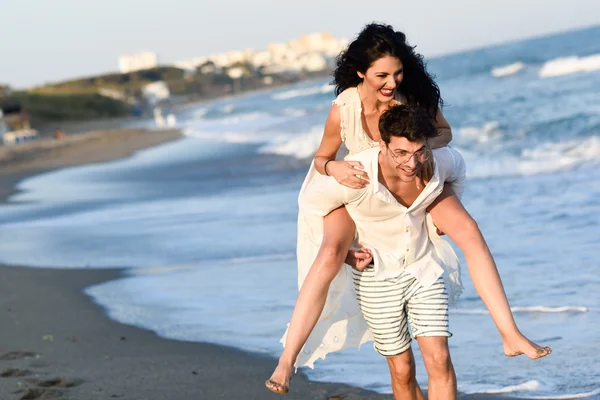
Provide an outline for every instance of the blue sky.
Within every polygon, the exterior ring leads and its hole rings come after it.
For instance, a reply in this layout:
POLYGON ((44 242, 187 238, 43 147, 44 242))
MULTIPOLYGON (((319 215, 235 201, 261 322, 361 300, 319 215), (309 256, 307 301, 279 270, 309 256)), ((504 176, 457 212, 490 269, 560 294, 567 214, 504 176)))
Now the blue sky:
POLYGON ((0 82, 19 88, 65 79, 118 70, 118 54, 145 50, 157 52, 162 64, 223 51, 248 48, 264 49, 271 42, 282 42, 307 33, 328 31, 336 36, 351 38, 367 23, 373 21, 385 22, 406 33, 410 41, 427 57, 528 37, 541 35, 600 23, 600 0, 467 0, 357 1, 329 2, 321 0, 304 0, 299 2, 266 0, 243 1, 237 0, 172 0, 168 1, 106 0, 95 2, 75 0, 19 0, 0 3, 0 82))

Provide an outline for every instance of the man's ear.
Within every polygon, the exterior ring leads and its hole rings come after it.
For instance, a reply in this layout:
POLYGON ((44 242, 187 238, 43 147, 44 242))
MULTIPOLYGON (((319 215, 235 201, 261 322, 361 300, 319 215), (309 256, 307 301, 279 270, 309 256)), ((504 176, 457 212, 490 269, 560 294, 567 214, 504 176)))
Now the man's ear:
POLYGON ((382 153, 387 154, 387 146, 385 142, 381 139, 380 138, 379 143, 380 149, 382 153))

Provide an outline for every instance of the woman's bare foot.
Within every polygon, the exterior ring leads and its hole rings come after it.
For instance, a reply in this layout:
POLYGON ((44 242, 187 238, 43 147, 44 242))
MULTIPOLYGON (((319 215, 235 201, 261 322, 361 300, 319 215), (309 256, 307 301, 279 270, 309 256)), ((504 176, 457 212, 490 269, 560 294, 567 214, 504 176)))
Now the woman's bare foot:
POLYGON ((286 365, 283 365, 281 360, 273 373, 270 379, 265 382, 265 386, 270 390, 276 393, 281 394, 287 394, 289 391, 289 382, 292 376, 292 368, 286 365))
POLYGON ((503 343, 504 351, 505 355, 509 357, 513 357, 521 355, 525 355, 531 359, 538 359, 551 354, 552 350, 550 347, 542 347, 531 341, 524 336, 520 335, 521 336, 513 340, 504 340, 503 343))

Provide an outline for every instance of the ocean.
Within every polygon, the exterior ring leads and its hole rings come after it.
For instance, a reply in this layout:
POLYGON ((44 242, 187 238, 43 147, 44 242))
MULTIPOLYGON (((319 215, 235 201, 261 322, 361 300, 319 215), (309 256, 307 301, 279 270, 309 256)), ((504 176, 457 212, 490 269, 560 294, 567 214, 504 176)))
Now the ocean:
MULTIPOLYGON (((0 263, 33 267, 128 268, 124 278, 87 288, 86 292, 116 321, 149 329, 164 337, 232 346, 259 354, 278 356, 282 348, 279 340, 290 317, 297 293, 295 246, 298 191, 319 141, 334 92, 327 78, 205 103, 182 111, 176 117, 186 137, 118 161, 68 168, 31 177, 19 183, 20 192, 0 207, 0 263)), ((469 182, 463 201, 480 226, 495 257, 520 330, 535 341, 553 347, 553 355, 538 361, 503 356, 500 337, 471 283, 461 254, 466 290, 450 313, 451 351, 461 393, 492 393, 536 399, 600 398, 600 226, 600 26, 430 59, 427 68, 436 75, 446 104, 443 110, 454 131, 453 145, 467 160, 469 182)), ((345 382, 381 392, 391 392, 386 362, 367 344, 360 349, 334 354, 305 372, 314 380, 345 382)), ((415 343, 419 383, 425 387, 427 375, 415 343)))

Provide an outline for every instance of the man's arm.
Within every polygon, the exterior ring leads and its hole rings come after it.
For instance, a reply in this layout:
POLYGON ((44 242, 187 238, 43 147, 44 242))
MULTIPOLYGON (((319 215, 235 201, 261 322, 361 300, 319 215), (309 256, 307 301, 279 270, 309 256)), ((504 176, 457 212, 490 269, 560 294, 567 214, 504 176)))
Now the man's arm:
POLYGON ((451 188, 446 185, 444 190, 431 206, 429 210, 436 226, 446 234, 464 253, 470 275, 476 290, 488 309, 502 337, 506 354, 525 354, 531 358, 537 358, 547 355, 552 351, 548 348, 542 348, 531 342, 521 334, 516 325, 493 257, 481 232, 476 222, 468 213, 453 192, 451 188))
POLYGON ((444 148, 432 150, 440 173, 440 177, 443 181, 451 184, 453 191, 459 199, 462 198, 466 183, 466 164, 461 154, 451 147, 444 147, 444 148))

